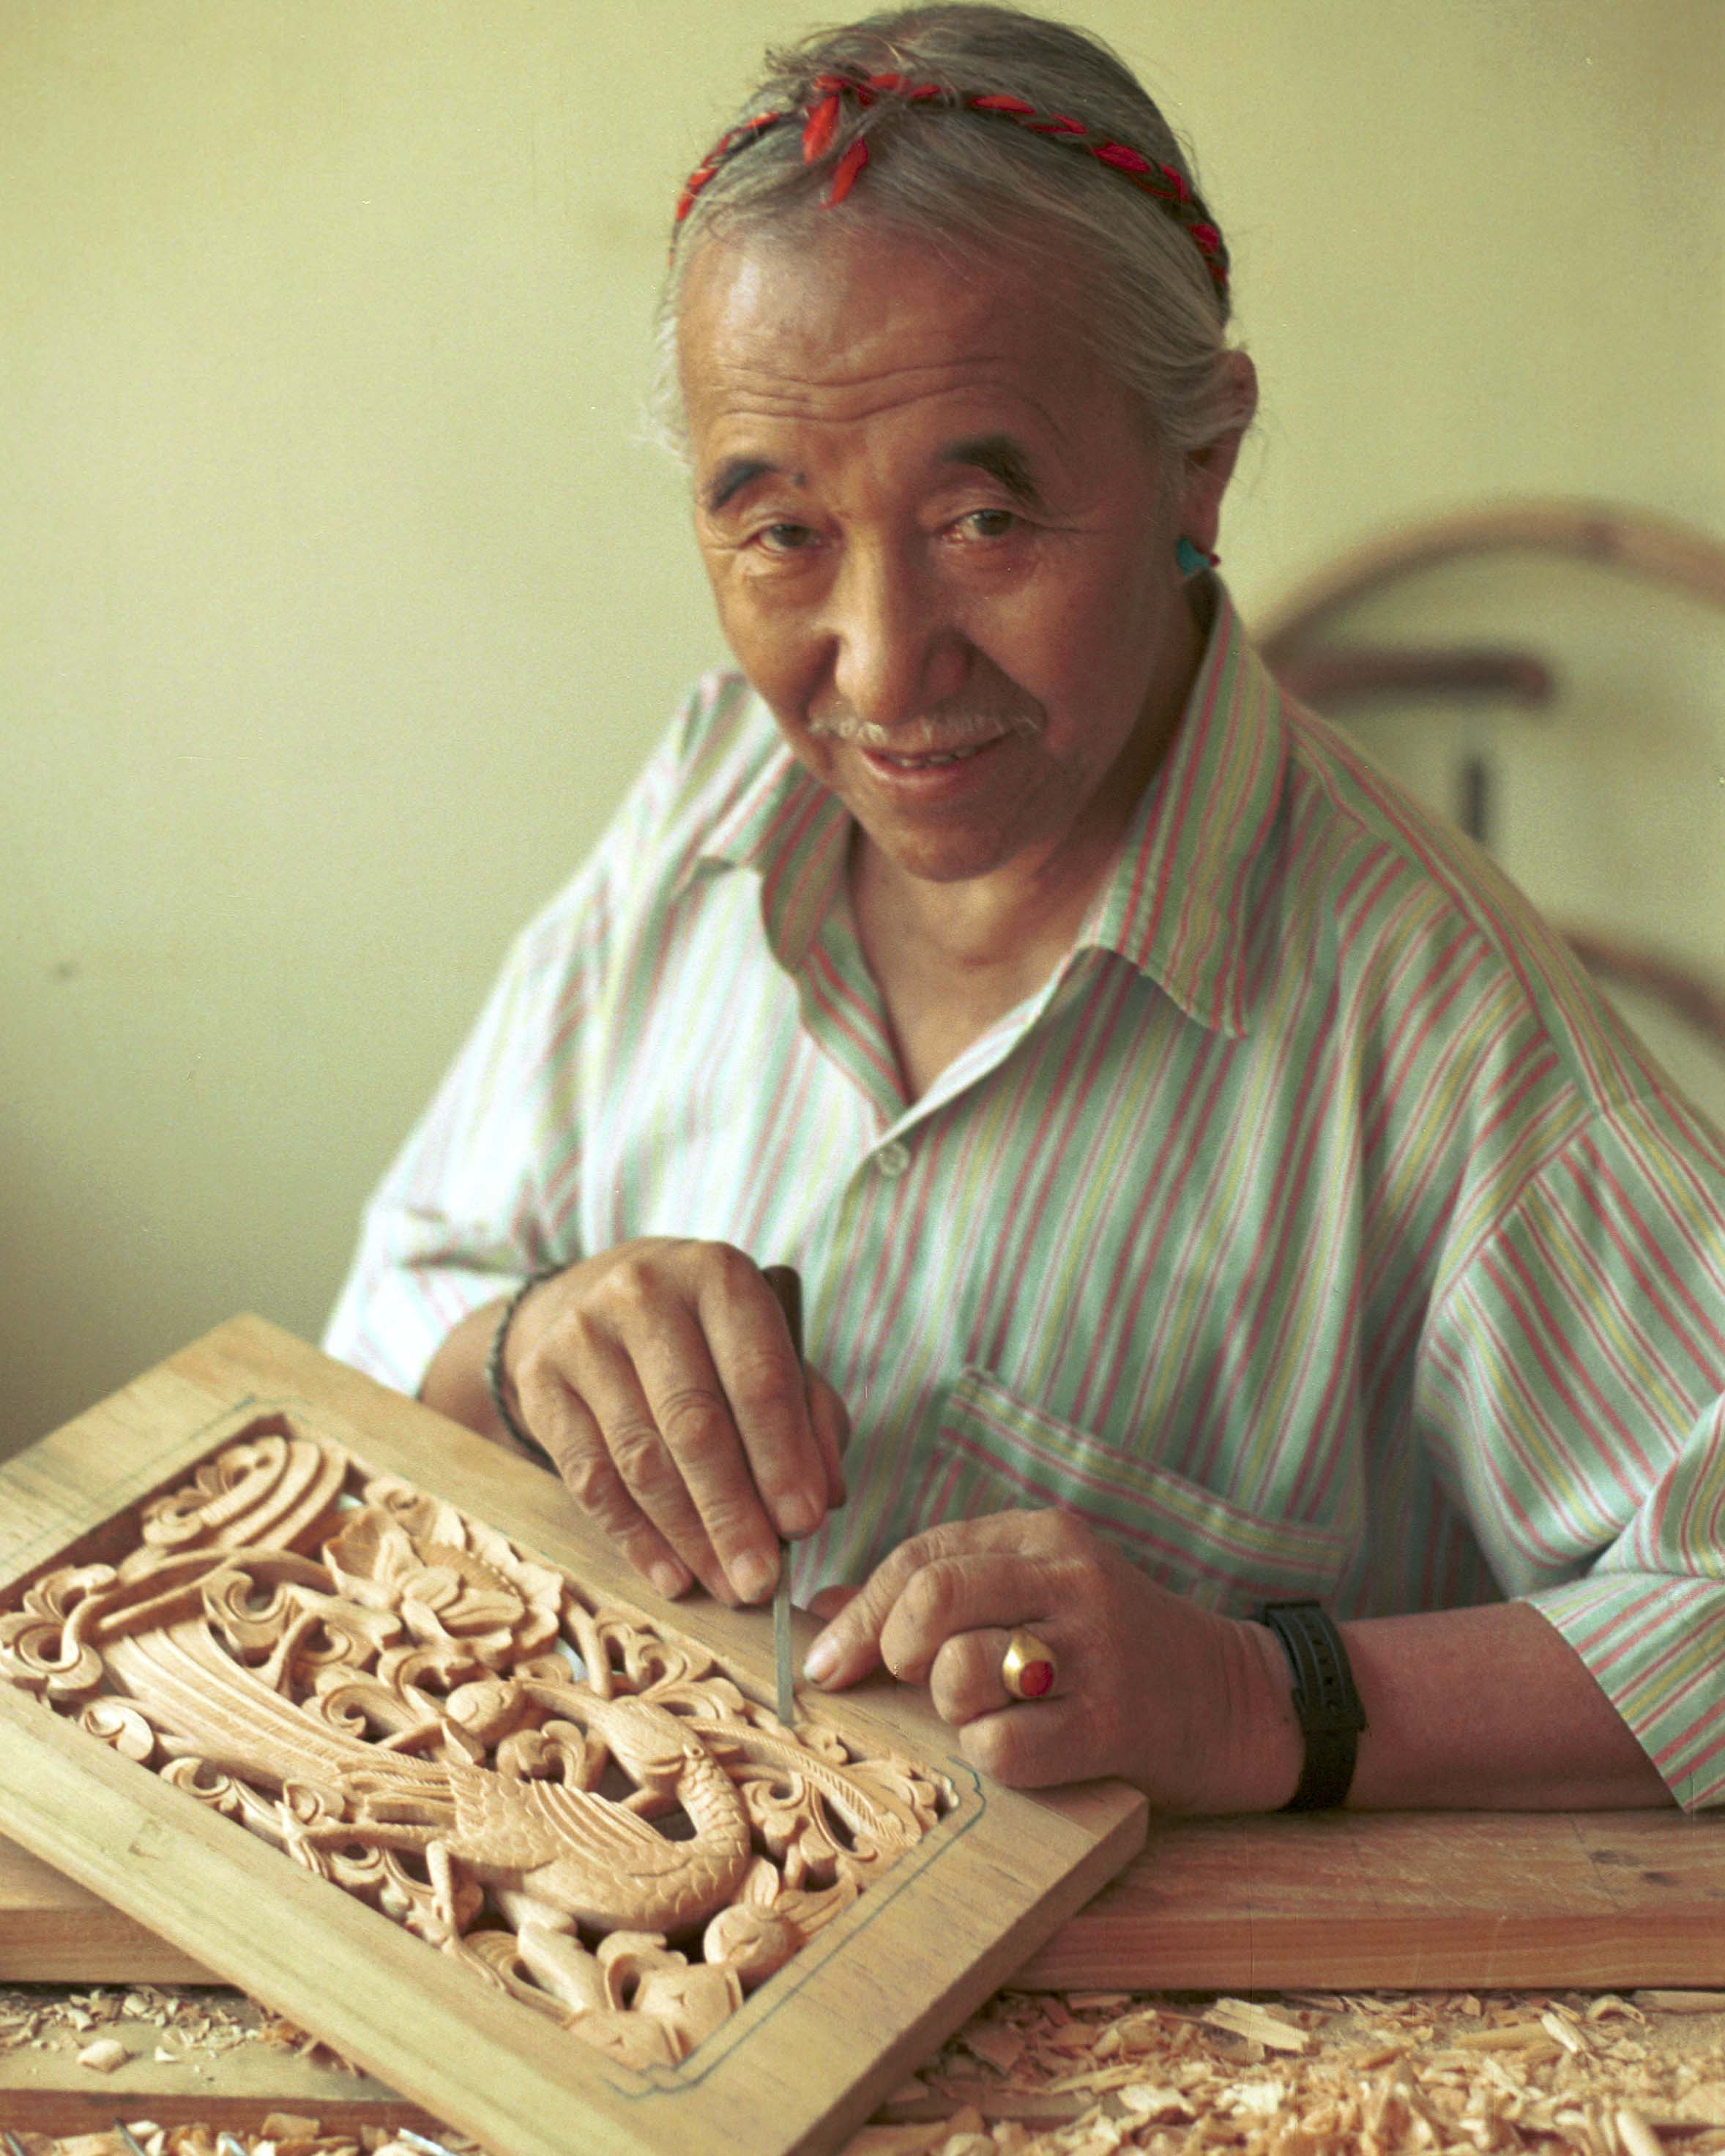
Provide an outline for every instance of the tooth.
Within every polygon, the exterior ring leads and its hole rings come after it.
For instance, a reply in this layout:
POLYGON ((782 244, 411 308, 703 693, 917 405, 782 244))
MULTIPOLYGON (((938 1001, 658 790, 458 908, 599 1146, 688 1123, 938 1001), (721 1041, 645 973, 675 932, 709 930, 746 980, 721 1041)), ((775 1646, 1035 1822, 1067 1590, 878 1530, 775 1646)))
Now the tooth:
POLYGON ((887 759, 901 768, 914 769, 938 765, 945 765, 967 759, 978 752, 976 747, 968 747, 950 752, 926 752, 920 756, 901 756, 886 752, 887 759))

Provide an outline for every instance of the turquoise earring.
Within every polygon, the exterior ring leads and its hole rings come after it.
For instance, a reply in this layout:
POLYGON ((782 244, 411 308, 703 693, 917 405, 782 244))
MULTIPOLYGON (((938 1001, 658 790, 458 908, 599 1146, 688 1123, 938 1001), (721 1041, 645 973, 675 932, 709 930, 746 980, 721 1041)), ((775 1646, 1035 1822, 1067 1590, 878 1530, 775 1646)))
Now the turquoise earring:
POLYGON ((1175 553, 1177 565, 1183 580, 1189 580, 1218 563, 1219 557, 1199 548, 1183 534, 1176 540, 1175 553))

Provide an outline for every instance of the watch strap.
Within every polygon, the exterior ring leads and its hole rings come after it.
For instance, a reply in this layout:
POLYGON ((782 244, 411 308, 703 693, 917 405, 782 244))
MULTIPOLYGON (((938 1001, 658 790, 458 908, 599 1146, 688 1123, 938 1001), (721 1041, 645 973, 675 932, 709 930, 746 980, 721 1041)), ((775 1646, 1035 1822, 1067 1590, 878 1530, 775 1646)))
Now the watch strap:
POLYGON ((1307 1600, 1266 1604, 1254 1615, 1276 1634, 1291 1661, 1294 1677, 1292 1702, 1305 1741, 1305 1760, 1299 1784, 1285 1810, 1299 1810, 1339 1806, 1346 1799, 1355 1769, 1358 1735, 1368 1725, 1340 1632, 1319 1602, 1307 1600))

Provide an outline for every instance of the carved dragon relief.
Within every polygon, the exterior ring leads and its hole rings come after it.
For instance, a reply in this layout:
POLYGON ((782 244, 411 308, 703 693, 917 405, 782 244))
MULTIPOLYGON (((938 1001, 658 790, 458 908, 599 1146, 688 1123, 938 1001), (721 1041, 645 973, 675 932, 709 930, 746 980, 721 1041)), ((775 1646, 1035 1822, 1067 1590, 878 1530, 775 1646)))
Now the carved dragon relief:
POLYGON ((341 1449, 272 1415, 205 1460, 190 1483, 141 1508, 137 1544, 116 1563, 69 1563, 39 1579, 0 1620, 0 1674, 167 1780, 282 1848, 624 2064, 639 2068, 677 2062, 954 1804, 951 1784, 896 1755, 861 1757, 830 1727, 810 1722, 788 1732, 693 1645, 663 1639, 630 1614, 588 1604, 569 1578, 447 1504, 391 1477, 368 1477, 341 1449))

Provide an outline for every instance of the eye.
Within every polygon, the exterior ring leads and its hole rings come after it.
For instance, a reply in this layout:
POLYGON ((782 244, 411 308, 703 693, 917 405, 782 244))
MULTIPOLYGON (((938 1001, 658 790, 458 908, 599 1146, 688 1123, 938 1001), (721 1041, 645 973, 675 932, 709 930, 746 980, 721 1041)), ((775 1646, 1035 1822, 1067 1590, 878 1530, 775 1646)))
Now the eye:
POLYGON ((990 507, 971 511, 957 521, 957 528, 971 537, 984 542, 1006 537, 1019 526, 1020 521, 1016 513, 1006 509, 990 507))
POLYGON ((760 527, 752 536, 752 542, 762 551, 773 555, 790 555, 807 551, 815 542, 817 536, 810 526, 791 521, 776 521, 760 527))

